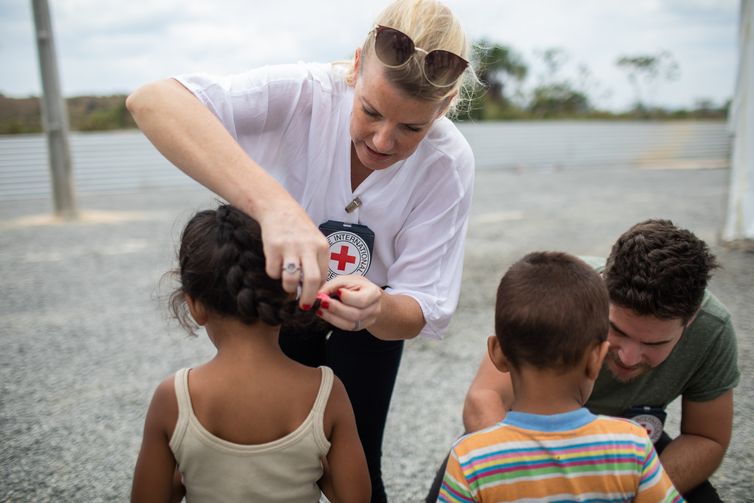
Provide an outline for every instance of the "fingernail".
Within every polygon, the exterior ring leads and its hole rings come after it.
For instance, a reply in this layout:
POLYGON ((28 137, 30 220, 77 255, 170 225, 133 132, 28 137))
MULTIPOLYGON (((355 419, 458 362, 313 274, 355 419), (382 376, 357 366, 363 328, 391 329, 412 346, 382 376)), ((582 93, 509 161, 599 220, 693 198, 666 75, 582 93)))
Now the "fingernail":
POLYGON ((320 306, 325 309, 329 308, 329 298, 327 294, 323 293, 318 293, 317 298, 320 302, 320 306))
POLYGON ((303 304, 301 307, 302 310, 307 311, 311 309, 311 305, 307 304, 303 304))
POLYGON ((319 310, 315 313, 319 316, 322 316, 323 315, 323 311, 321 310, 319 310))

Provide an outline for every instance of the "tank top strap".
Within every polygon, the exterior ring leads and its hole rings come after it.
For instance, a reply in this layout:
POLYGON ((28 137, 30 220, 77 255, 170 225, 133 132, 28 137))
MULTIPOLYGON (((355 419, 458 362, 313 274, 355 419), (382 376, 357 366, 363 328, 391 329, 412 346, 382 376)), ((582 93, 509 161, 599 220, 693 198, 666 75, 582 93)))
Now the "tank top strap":
POLYGON ((324 366, 320 366, 322 376, 319 390, 313 406, 311 415, 314 437, 321 451, 322 455, 326 455, 330 447, 330 443, 324 431, 324 414, 331 391, 334 378, 333 371, 328 367, 324 366))
POLYGON ((322 373, 322 377, 317 397, 313 406, 314 411, 321 415, 323 414, 331 391, 334 378, 334 375, 332 369, 326 366, 320 366, 322 373))
POLYGON ((188 380, 189 368, 184 368, 176 372, 175 377, 175 389, 179 410, 179 416, 183 413, 190 411, 191 406, 188 388, 188 380))
POLYGON ((192 413, 190 397, 188 387, 188 380, 189 368, 183 368, 175 373, 174 385, 178 408, 178 417, 174 431, 170 441, 171 448, 176 447, 180 444, 185 433, 192 413))

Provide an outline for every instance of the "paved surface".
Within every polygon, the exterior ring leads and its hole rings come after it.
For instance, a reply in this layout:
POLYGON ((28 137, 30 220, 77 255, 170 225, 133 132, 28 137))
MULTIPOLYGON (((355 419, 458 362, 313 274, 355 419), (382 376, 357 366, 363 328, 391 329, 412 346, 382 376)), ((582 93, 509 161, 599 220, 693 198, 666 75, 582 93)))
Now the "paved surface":
MULTIPOLYGON (((175 240, 184 222, 193 211, 211 205, 213 196, 198 189, 87 196, 79 201, 85 217, 81 222, 63 224, 50 222, 48 201, 20 201, 0 203, 0 279, 0 501, 122 501, 127 499, 145 411, 154 386, 167 374, 210 357, 212 351, 206 337, 190 338, 167 320, 165 298, 170 288, 160 285, 161 275, 171 267, 175 240)), ((506 267, 528 251, 557 248, 577 254, 606 255, 614 238, 632 224, 647 217, 664 217, 692 230, 712 245, 724 267, 713 279, 712 288, 732 310, 739 337, 739 363, 744 377, 737 389, 734 439, 725 461, 713 480, 727 501, 752 501, 754 464, 754 392, 752 361, 754 329, 754 253, 720 247, 716 236, 723 225, 728 170, 642 170, 626 167, 549 170, 479 170, 468 243, 461 304, 444 341, 411 341, 407 344, 387 428, 383 469, 392 502, 421 502, 438 464, 461 429, 460 415, 464 393, 484 351, 484 340, 492 331, 492 305, 497 282, 506 267)), ((677 425, 677 407, 670 420, 677 425)))

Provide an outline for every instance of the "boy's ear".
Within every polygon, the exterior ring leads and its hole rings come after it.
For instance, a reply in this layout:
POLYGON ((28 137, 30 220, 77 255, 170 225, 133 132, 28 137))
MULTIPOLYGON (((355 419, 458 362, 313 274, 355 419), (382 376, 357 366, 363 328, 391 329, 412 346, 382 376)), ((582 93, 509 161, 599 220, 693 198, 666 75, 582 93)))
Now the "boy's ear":
POLYGON ((208 318, 206 309, 201 302, 198 301, 191 296, 187 294, 185 296, 187 306, 192 317, 195 322, 200 326, 204 326, 206 323, 208 318))
POLYGON ((488 337, 487 344, 489 356, 495 367, 501 372, 510 372, 509 364, 503 352, 499 342, 496 336, 493 335, 488 337))
POLYGON ((596 380, 599 374, 605 357, 609 348, 609 342, 606 340, 598 344, 595 344, 589 353, 587 358, 586 373, 588 378, 592 380, 596 380))

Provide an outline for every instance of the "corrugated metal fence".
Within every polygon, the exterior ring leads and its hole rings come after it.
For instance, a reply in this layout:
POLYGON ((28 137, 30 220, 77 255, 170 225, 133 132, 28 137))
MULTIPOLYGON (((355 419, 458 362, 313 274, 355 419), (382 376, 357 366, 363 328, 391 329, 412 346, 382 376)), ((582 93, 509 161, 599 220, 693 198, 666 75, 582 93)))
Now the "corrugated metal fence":
POLYGON ((475 152, 478 168, 559 166, 564 167, 631 165, 644 168, 715 167, 728 167, 731 139, 724 122, 624 122, 602 121, 576 122, 525 122, 462 124, 461 128, 475 152))
MULTIPOLYGON (((542 168, 553 167, 607 167, 619 165, 662 169, 723 168, 729 165, 731 138, 724 122, 552 122, 462 123, 458 125, 474 150, 478 169, 542 168)), ((195 183, 165 160, 139 131, 132 130, 100 133, 70 133, 76 193, 84 193, 189 187, 195 183)), ((0 136, 0 201, 50 197, 51 192, 45 135, 22 135, 18 136, 0 136)))

